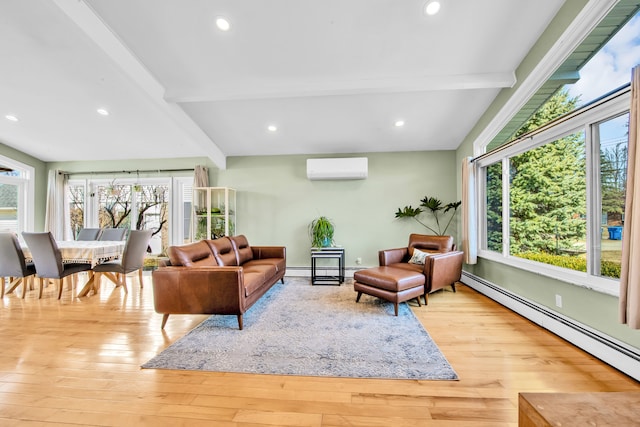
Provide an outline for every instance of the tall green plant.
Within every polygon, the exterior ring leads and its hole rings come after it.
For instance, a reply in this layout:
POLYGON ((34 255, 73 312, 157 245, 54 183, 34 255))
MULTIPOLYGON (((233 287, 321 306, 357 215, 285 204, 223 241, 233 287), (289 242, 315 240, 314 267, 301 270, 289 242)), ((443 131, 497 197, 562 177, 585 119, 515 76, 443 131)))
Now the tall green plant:
POLYGON ((413 219, 436 235, 445 235, 462 201, 453 202, 443 205, 442 201, 434 197, 426 197, 421 200, 421 204, 416 208, 414 208, 410 205, 398 210, 395 214, 395 218, 413 218, 413 219), (429 212, 433 217, 435 221, 435 228, 420 219, 420 215, 424 212, 429 212), (441 221, 445 222, 445 214, 451 211, 451 213, 443 229, 442 227, 441 221))

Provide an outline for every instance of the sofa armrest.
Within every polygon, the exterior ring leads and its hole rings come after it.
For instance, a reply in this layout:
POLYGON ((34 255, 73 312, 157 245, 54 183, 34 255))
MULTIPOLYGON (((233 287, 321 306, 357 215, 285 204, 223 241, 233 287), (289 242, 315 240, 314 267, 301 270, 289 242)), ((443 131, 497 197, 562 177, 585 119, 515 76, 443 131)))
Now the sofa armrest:
POLYGON ((401 263, 405 258, 408 254, 408 248, 400 248, 381 250, 379 252, 379 265, 384 266, 397 263, 401 263))
POLYGON ((190 267, 174 266, 159 268, 153 272, 154 305, 157 313, 166 314, 243 314, 246 310, 244 303, 244 276, 242 267, 190 267))
POLYGON ((460 251, 449 251, 451 252, 436 253, 429 255, 425 260, 424 274, 426 279, 425 284, 425 292, 428 293, 453 284, 461 278, 462 267, 464 256, 464 252, 460 251))
POLYGON ((286 259, 286 246, 251 246, 252 251, 254 259, 279 258, 286 259))

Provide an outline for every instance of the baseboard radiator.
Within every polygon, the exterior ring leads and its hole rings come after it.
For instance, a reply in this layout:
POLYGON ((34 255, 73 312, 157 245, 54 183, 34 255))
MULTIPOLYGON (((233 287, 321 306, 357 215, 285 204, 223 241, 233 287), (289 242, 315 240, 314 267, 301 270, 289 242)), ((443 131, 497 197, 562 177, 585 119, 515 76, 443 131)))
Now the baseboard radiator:
POLYGON ((461 282, 553 333, 615 368, 635 379, 640 381, 640 350, 567 317, 551 310, 546 307, 511 292, 484 279, 464 271, 461 282))

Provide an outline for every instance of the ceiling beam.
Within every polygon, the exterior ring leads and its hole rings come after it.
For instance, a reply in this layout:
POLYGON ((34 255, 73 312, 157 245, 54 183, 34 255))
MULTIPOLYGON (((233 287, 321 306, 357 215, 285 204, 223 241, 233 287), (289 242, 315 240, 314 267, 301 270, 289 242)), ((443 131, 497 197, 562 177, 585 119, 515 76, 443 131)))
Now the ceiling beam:
POLYGON ((203 154, 207 157, 220 169, 226 169, 226 157, 216 144, 193 121, 179 106, 164 99, 165 89, 147 70, 100 18, 84 1, 72 0, 54 0, 55 4, 92 40, 96 43, 133 82, 145 94, 177 125, 186 133, 188 138, 203 150, 203 154))
POLYGON ((176 103, 263 99, 274 98, 287 98, 350 95, 413 92, 508 88, 513 87, 516 82, 515 72, 505 72, 503 73, 490 73, 447 75, 402 76, 389 78, 357 79, 347 80, 326 80, 320 81, 290 80, 281 83, 244 81, 242 86, 214 86, 197 91, 188 89, 184 89, 172 92, 168 90, 164 97, 167 102, 176 103))

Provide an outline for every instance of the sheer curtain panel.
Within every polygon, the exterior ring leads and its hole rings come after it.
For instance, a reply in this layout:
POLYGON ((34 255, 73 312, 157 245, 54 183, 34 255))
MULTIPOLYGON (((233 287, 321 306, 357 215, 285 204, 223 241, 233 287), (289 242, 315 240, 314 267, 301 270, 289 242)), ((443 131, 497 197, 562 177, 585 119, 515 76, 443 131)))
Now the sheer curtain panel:
POLYGON ((628 159, 626 198, 625 203, 625 218, 622 242, 622 263, 620 281, 620 321, 635 329, 640 329, 640 153, 638 149, 640 142, 640 136, 638 129, 640 122, 640 64, 632 69, 631 88, 631 102, 629 124, 628 159))
POLYGON ((463 159, 462 170, 462 249, 464 252, 464 262, 467 264, 477 264, 477 230, 476 181, 475 164, 470 157, 463 159))
POLYGON ((68 206, 65 189, 67 184, 68 176, 63 174, 58 170, 49 170, 45 218, 45 231, 50 231, 56 240, 65 240, 70 239, 70 229, 66 225, 65 216, 68 206))

